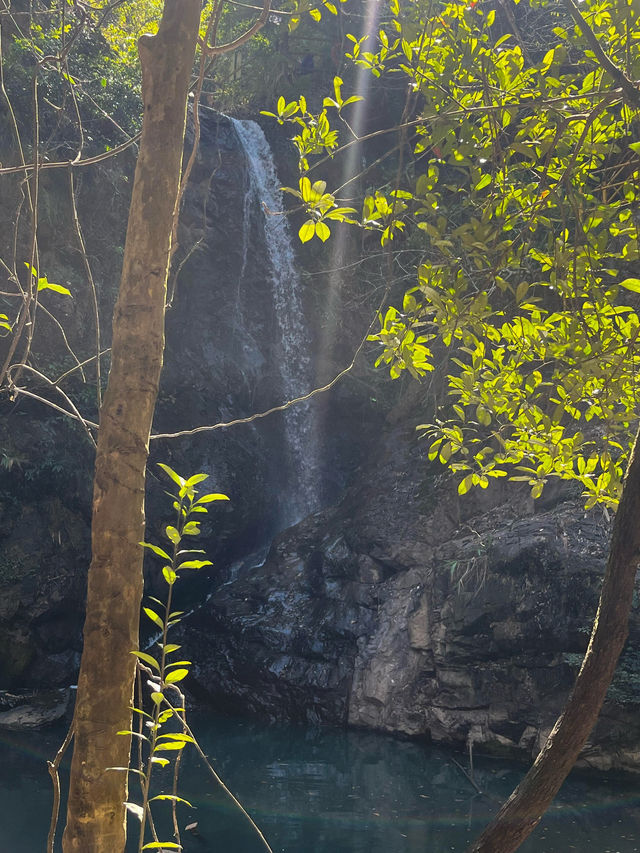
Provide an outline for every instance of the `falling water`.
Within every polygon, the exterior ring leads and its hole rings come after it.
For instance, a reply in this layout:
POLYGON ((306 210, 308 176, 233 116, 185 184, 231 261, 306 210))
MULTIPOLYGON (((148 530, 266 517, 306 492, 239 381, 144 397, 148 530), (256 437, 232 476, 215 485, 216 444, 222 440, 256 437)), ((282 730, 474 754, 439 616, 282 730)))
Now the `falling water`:
MULTIPOLYGON (((245 216, 256 210, 263 228, 268 258, 266 277, 270 285, 279 334, 277 369, 280 375, 281 391, 285 400, 290 400, 307 392, 313 387, 313 375, 309 349, 309 335, 304 322, 300 283, 288 220, 283 213, 284 203, 270 147, 259 125, 252 121, 232 120, 246 158, 248 169, 248 184, 245 205, 245 216)), ((297 404, 284 412, 284 426, 288 458, 287 499, 283 503, 283 526, 295 523, 319 506, 319 469, 315 429, 309 404, 297 404)), ((249 225, 246 219, 244 227, 245 234, 249 225)))

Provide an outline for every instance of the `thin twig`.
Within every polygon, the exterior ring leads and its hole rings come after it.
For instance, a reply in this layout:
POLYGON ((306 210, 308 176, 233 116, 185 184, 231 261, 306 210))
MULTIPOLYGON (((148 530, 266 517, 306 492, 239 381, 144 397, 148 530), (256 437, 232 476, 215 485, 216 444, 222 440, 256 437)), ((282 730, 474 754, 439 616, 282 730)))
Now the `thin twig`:
POLYGON ((89 428, 98 429, 99 425, 83 417, 78 413, 65 409, 49 400, 25 389, 17 386, 11 386, 10 391, 12 397, 19 396, 25 396, 35 400, 44 404, 58 412, 80 422, 85 428, 95 448, 96 445, 95 440, 89 431, 89 428))
POLYGON ((100 357, 101 343, 100 323, 97 290, 88 256, 81 226, 78 215, 74 184, 73 171, 70 167, 68 172, 73 222, 87 279, 91 292, 95 329, 96 367, 96 393, 98 410, 100 409, 102 400, 101 371, 101 361, 100 357))
POLYGON ((50 825, 47 841, 47 853, 53 853, 57 826, 59 816, 60 798, 60 784, 58 770, 62 759, 74 735, 74 721, 73 719, 63 742, 58 751, 53 761, 47 761, 47 768, 52 781, 53 789, 53 801, 50 825))
POLYGON ((477 793, 482 794, 484 793, 480 787, 477 784, 473 778, 457 760, 453 758, 451 758, 452 763, 455 765, 475 789, 477 793))
MULTIPOLYGON (((201 133, 199 106, 207 64, 205 60, 206 54, 204 48, 201 52, 199 71, 193 94, 193 109, 194 139, 189 158, 181 176, 177 200, 173 216, 171 248, 171 258, 178 247, 178 228, 179 216, 185 192, 198 152, 201 133)), ((221 0, 214 7, 208 21, 204 38, 204 44, 206 45, 212 30, 218 19, 221 0)))
POLYGON ((226 53, 232 52, 236 50, 248 41, 267 23, 270 12, 271 4, 270 0, 264 0, 261 14, 254 24, 240 36, 230 42, 220 45, 209 46, 205 42, 202 46, 209 56, 217 56, 226 53))
POLYGON ((150 440, 171 439, 199 433, 212 431, 238 425, 251 423, 275 413, 285 411, 296 404, 308 401, 314 397, 331 389, 342 379, 351 372, 373 328, 378 320, 379 313, 389 294, 389 285, 387 287, 372 320, 368 327, 366 332, 356 349, 349 365, 341 370, 325 385, 315 388, 309 392, 261 412, 227 422, 221 422, 211 425, 205 425, 172 433, 151 434, 150 440))
MULTIPOLYGON (((168 700, 164 696, 164 700, 170 708, 171 707, 181 723, 185 734, 192 738, 194 746, 205 766, 213 778, 244 816, 260 839, 268 853, 273 853, 272 849, 261 830, 239 800, 228 787, 213 767, 205 754, 188 724, 184 716, 177 714, 175 709, 168 700)), ((178 694, 180 701, 180 707, 184 707, 186 699, 176 684, 170 684, 166 686, 172 688, 178 694)))

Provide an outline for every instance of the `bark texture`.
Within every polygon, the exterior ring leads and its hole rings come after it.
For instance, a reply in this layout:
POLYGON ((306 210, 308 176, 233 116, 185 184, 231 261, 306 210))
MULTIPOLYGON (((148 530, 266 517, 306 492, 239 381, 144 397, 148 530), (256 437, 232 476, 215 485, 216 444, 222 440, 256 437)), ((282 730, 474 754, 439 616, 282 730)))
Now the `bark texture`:
POLYGON ((144 537, 144 489, 149 437, 162 364, 164 341, 164 310, 173 218, 177 201, 184 137, 188 88, 194 60, 201 8, 200 0, 166 0, 158 35, 142 37, 139 46, 142 69, 144 120, 128 224, 120 291, 113 318, 112 366, 101 412, 95 471, 92 526, 92 559, 89 571, 84 644, 75 711, 75 736, 66 827, 63 839, 64 853, 117 853, 124 850, 127 773, 106 768, 129 765, 130 738, 116 735, 117 731, 130 729, 135 660, 131 652, 138 644, 139 613, 143 586, 141 541, 144 537))
POLYGON ((470 853, 513 853, 535 828, 576 761, 597 719, 626 639, 636 574, 640 560, 640 432, 637 437, 627 472, 622 496, 614 523, 611 545, 598 608, 588 648, 574 687, 565 708, 531 769, 500 810, 494 820, 470 848, 470 853))

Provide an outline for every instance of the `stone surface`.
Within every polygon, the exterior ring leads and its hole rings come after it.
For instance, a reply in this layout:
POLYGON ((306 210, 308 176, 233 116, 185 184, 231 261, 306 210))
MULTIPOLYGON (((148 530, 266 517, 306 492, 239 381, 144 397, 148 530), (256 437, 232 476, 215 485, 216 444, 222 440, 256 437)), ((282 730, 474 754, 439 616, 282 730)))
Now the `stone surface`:
MULTIPOLYGON (((231 120, 209 109, 201 110, 201 140, 181 218, 178 251, 169 287, 166 354, 154 430, 163 433, 240 418, 285 402, 278 369, 279 348, 276 304, 270 288, 262 209, 247 204, 247 162, 231 120)), ((0 639, 5 650, 0 662, 0 687, 63 686, 75 681, 81 643, 86 575, 90 554, 92 448, 81 428, 36 401, 0 399, 0 639)), ((223 577, 230 561, 263 545, 283 524, 290 482, 297 474, 286 461, 282 413, 251 424, 151 443, 147 513, 149 540, 160 541, 170 508, 164 490, 168 482, 154 464, 162 460, 183 474, 208 473, 211 489, 229 494, 231 502, 213 504, 200 543, 216 566, 197 575, 177 604, 187 607, 223 577)), ((110 343, 110 319, 119 277, 133 158, 111 165, 85 169, 78 178, 79 208, 100 302, 103 347, 110 343)), ((44 248, 40 264, 52 280, 70 286, 73 298, 46 293, 41 297, 64 325, 66 338, 80 360, 92 357, 94 346, 90 295, 76 247, 68 201, 68 177, 53 171, 43 176, 44 211, 39 225, 44 248)), ((378 419, 368 386, 347 383, 335 394, 316 402, 317 442, 327 470, 320 477, 326 498, 342 488, 347 474, 367 453, 363 435, 374 433, 378 419)), ((54 377, 74 365, 57 328, 43 317, 35 337, 34 364, 54 377)), ((301 300, 310 316, 308 348, 313 351, 327 312, 317 294, 323 283, 322 276, 302 282, 301 300)), ((335 335, 324 330, 327 355, 317 378, 323 381, 347 363, 352 341, 334 346, 335 335)), ((88 417, 96 419, 95 391, 72 376, 61 385, 88 417)), ((158 564, 148 560, 148 592, 156 595, 165 589, 158 564)), ((0 213, 0 239, 12 239, 10 199, 0 213)), ((0 362, 6 353, 7 339, 0 337, 0 362)), ((188 126, 186 146, 193 144, 193 126, 188 126)), ((32 389, 47 394, 39 382, 32 389)), ((84 368, 92 380, 92 364, 84 368)))
MULTIPOLYGON (((338 506, 311 517, 278 538, 262 565, 244 564, 189 620, 182 637, 197 661, 191 688, 217 705, 247 709, 266 717, 332 722, 433 739, 504 754, 534 755, 544 742, 569 691, 589 635, 608 544, 609 524, 600 512, 584 513, 579 497, 559 492, 536 504, 516 486, 499 487, 460 498, 438 464, 428 465, 420 442, 403 425, 389 426, 380 438, 379 445, 338 506)), ((640 770, 640 684, 634 668, 640 633, 638 615, 634 611, 631 640, 620 672, 597 728, 581 759, 586 766, 640 770)))
POLYGON ((66 689, 41 691, 20 691, 16 692, 0 691, 0 729, 19 730, 39 728, 57 721, 65 716, 69 706, 71 690, 66 689))

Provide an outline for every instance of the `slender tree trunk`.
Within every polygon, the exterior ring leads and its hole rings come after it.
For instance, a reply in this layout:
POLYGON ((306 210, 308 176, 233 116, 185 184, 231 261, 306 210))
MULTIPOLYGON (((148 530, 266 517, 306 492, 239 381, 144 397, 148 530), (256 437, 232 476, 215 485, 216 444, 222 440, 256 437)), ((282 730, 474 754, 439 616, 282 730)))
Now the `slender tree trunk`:
POLYGON ((531 833, 550 804, 576 761, 598 717, 628 633, 628 625, 636 574, 640 561, 640 435, 639 431, 628 467, 623 492, 614 523, 611 545, 598 608, 588 648, 574 687, 563 712, 531 769, 500 810, 494 820, 470 848, 470 853, 513 853, 531 833))
POLYGON ((120 853, 125 847, 125 802, 127 798, 127 773, 107 768, 129 766, 130 738, 115 733, 130 729, 135 659, 131 652, 138 644, 139 616, 143 582, 141 541, 144 537, 144 489, 149 437, 162 364, 164 341, 164 310, 173 218, 176 207, 184 140, 188 86, 193 67, 201 7, 201 0, 166 0, 157 36, 143 36, 138 44, 142 68, 144 119, 129 217, 120 290, 113 318, 112 365, 101 413, 94 482, 92 533, 92 559, 89 571, 84 643, 75 710, 75 736, 66 827, 63 839, 64 853, 120 853))

